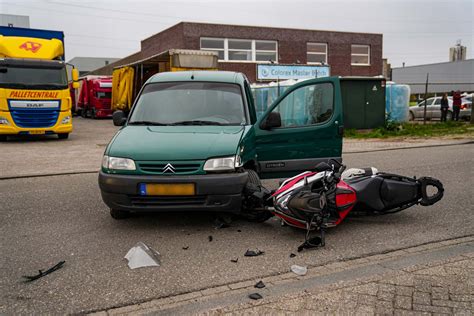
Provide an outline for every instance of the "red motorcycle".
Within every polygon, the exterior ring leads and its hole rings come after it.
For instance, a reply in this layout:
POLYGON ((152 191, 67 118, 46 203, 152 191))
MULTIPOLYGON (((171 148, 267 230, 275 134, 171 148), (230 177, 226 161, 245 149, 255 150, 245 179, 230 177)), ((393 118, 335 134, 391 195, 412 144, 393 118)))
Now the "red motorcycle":
POLYGON ((315 172, 305 172, 284 181, 272 195, 273 201, 272 213, 281 218, 284 223, 299 228, 306 229, 306 240, 297 251, 325 245, 324 232, 326 228, 337 226, 352 212, 383 215, 396 213, 415 205, 430 206, 442 199, 444 190, 442 183, 438 180, 430 177, 412 178, 394 174, 379 172, 376 168, 350 169, 345 172, 345 166, 335 160, 331 160, 331 166, 327 163, 320 163, 316 168, 315 172), (320 236, 308 238, 311 230, 316 230, 320 231, 320 236))

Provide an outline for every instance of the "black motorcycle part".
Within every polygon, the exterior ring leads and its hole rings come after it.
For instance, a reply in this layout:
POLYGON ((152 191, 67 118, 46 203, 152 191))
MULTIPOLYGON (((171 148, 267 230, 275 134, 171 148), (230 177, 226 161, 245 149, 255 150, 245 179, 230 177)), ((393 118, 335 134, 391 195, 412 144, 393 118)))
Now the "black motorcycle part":
POLYGON ((434 204, 440 200, 441 200, 444 194, 444 188, 442 184, 439 180, 429 177, 423 177, 419 179, 418 178, 418 182, 421 184, 421 194, 422 198, 421 199, 420 204, 424 206, 429 206, 434 204), (437 190, 437 192, 433 195, 429 196, 427 192, 427 188, 430 186, 434 186, 437 190))

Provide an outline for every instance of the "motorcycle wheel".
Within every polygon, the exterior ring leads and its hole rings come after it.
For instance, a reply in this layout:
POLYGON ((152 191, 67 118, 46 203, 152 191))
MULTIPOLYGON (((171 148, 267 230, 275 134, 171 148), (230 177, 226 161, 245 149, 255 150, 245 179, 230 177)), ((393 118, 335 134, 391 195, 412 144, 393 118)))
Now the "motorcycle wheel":
MULTIPOLYGON (((274 216, 271 212, 267 210, 263 210, 247 209, 244 206, 240 215, 245 219, 249 221, 254 222, 260 223, 264 222, 274 216)), ((248 181, 247 185, 260 188, 263 188, 261 181, 256 171, 249 169, 245 169, 248 174, 248 181)), ((262 200, 262 208, 264 207, 264 203, 262 200)))

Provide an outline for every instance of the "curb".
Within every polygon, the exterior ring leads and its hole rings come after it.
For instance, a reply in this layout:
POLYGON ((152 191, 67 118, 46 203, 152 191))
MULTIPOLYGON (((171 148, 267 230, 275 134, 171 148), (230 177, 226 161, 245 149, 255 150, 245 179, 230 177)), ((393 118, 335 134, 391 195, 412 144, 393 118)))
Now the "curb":
POLYGON ((414 271, 423 267, 462 256, 467 253, 474 253, 474 235, 434 242, 398 250, 330 263, 325 265, 309 267, 306 276, 298 276, 291 272, 228 284, 193 292, 184 293, 146 301, 130 305, 114 307, 104 310, 81 311, 84 313, 91 313, 95 315, 140 314, 188 314, 201 312, 232 305, 268 303, 282 296, 301 292, 310 287, 316 287, 336 289, 355 284, 361 284, 397 273, 414 271), (246 297, 250 293, 257 292, 253 285, 260 279, 268 286, 260 291, 265 299, 253 302, 246 297))
POLYGON ((411 146, 393 148, 389 148, 377 149, 370 150, 350 151, 343 151, 342 154, 355 154, 362 153, 377 152, 384 151, 401 150, 423 148, 441 147, 454 146, 463 145, 474 144, 474 141, 468 141, 464 142, 446 144, 442 144, 422 145, 411 146))

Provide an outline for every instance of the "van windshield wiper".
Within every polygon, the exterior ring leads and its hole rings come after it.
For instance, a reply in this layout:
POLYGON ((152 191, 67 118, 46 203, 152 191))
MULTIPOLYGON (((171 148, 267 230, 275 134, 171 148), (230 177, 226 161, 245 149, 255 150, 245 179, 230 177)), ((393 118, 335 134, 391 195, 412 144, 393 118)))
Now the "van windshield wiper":
POLYGON ((214 121, 198 120, 189 120, 187 121, 181 121, 172 123, 169 125, 220 125, 228 125, 214 121))
POLYGON ((160 126, 166 126, 171 124, 167 124, 153 121, 132 121, 127 124, 132 125, 143 125, 160 126))

